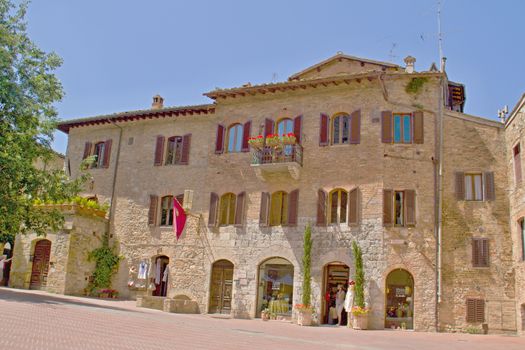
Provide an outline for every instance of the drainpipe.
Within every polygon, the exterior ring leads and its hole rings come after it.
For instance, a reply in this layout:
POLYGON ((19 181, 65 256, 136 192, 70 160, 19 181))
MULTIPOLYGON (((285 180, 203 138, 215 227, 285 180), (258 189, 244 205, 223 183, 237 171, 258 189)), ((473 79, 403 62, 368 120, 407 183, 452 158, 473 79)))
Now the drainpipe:
POLYGON ((112 189, 110 206, 109 221, 109 231, 111 237, 113 233, 113 228, 114 223, 115 207, 116 197, 115 199, 116 187, 116 182, 118 171, 119 160, 121 147, 121 143, 123 128, 118 125, 111 119, 106 120, 111 123, 115 126, 119 128, 119 137, 117 147, 117 153, 115 161, 115 168, 112 181, 112 189))

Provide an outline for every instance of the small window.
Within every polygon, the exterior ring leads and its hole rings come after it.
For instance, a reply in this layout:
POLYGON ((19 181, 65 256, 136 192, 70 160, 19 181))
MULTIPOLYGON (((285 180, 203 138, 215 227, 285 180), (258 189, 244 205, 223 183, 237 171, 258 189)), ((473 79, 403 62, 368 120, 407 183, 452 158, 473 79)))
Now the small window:
POLYGON ((465 200, 470 201, 479 201, 483 200, 482 174, 465 174, 465 200))
POLYGON ((473 267, 489 267, 489 240, 485 238, 472 238, 472 263, 473 267))
POLYGON ((412 143, 412 127, 411 114, 394 114, 394 143, 412 143))
POLYGON ((332 144, 349 144, 350 122, 350 117, 347 115, 336 115, 332 120, 332 144))
POLYGON ((470 299, 470 298, 466 300, 467 308, 466 317, 466 321, 470 323, 483 323, 485 320, 485 301, 482 299, 470 299))
POLYGON ((233 124, 228 130, 228 152, 233 153, 237 152, 241 152, 242 148, 243 134, 243 126, 240 124, 233 124))
POLYGON ((525 261, 525 218, 522 218, 519 223, 520 234, 521 238, 521 246, 522 256, 522 260, 525 261))
POLYGON ((166 197, 162 197, 161 204, 161 226, 169 226, 173 225, 173 196, 164 196, 166 197))
POLYGON ((235 222, 236 195, 232 193, 227 193, 222 195, 220 199, 219 225, 233 225, 235 222))
POLYGON ((515 181, 516 185, 520 184, 522 180, 521 158, 520 153, 520 144, 518 143, 513 149, 514 168, 515 172, 515 181))
POLYGON ((283 191, 279 191, 271 194, 270 217, 270 226, 286 225, 288 222, 287 214, 288 216, 288 194, 283 191))
POLYGON ((183 142, 183 138, 180 136, 173 136, 169 138, 168 137, 167 148, 167 157, 166 155, 165 165, 168 165, 179 164, 181 159, 182 154, 183 142))
POLYGON ((404 192, 402 191, 394 191, 394 225, 399 226, 404 226, 404 207, 405 209, 404 200, 404 192))
POLYGON ((294 131, 293 128, 293 122, 291 119, 285 118, 287 119, 281 119, 277 124, 277 134, 280 136, 295 132, 294 131))
POLYGON ((105 142, 99 142, 95 144, 94 154, 95 156, 95 160, 92 165, 92 168, 102 168, 104 163, 105 146, 105 142))
POLYGON ((330 193, 330 213, 329 215, 331 224, 345 223, 347 218, 347 211, 348 195, 347 191, 340 189, 336 189, 330 193))

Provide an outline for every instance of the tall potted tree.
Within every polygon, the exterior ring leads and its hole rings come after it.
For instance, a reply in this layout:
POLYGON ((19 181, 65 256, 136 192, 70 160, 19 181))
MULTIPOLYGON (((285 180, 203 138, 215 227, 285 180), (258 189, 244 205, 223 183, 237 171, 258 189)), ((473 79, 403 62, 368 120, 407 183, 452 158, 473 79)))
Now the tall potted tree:
POLYGON ((302 288, 303 292, 302 297, 302 303, 296 305, 296 309, 298 313, 297 321, 299 325, 306 326, 312 325, 312 315, 313 309, 311 305, 311 252, 312 246, 311 231, 311 227, 309 223, 308 223, 305 229, 304 235, 303 252, 303 256, 302 260, 303 264, 303 275, 302 288))
POLYGON ((352 325, 354 329, 367 329, 368 321, 368 317, 369 309, 365 306, 364 290, 364 286, 365 282, 362 258, 362 254, 361 249, 355 241, 353 241, 352 248, 354 256, 355 270, 355 274, 354 281, 355 279, 354 296, 354 305, 352 309, 353 319, 353 323, 352 325))

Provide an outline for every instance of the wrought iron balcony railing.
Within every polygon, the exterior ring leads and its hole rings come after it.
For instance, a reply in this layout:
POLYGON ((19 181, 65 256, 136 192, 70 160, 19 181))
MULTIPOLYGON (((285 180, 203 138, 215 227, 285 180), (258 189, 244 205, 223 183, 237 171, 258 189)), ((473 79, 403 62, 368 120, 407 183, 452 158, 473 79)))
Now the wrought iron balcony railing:
POLYGON ((297 163, 302 167, 303 155, 303 147, 299 144, 294 144, 290 145, 286 145, 274 147, 267 146, 260 149, 252 149, 252 165, 276 164, 283 163, 297 163))

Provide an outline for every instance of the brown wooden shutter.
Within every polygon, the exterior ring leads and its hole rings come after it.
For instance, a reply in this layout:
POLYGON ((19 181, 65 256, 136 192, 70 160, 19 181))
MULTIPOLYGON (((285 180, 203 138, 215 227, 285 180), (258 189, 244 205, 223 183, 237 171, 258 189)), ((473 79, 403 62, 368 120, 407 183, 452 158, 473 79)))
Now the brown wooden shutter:
POLYGON ((389 226, 393 224, 393 191, 388 189, 384 189, 383 192, 383 225, 385 226, 389 226))
POLYGON ((355 188, 349 192, 349 212, 348 223, 349 225, 356 224, 359 222, 360 192, 358 188, 355 188))
POLYGON ((218 154, 222 154, 224 151, 224 144, 225 128, 223 125, 219 124, 217 128, 216 140, 215 153, 218 154))
POLYGON ((519 142, 513 149, 514 170, 515 172, 515 184, 517 185, 521 183, 522 179, 522 175, 521 156, 521 151, 520 149, 521 147, 519 142))
POLYGON ((481 242, 481 258, 480 262, 481 266, 486 267, 490 266, 489 265, 489 240, 487 239, 482 239, 481 242))
POLYGON ((243 152, 248 152, 250 148, 249 146, 249 142, 248 141, 250 137, 251 127, 251 121, 249 121, 244 124, 243 131, 242 147, 241 150, 243 152))
POLYGON ((413 190, 407 190, 403 191, 405 192, 406 225, 412 226, 416 224, 416 212, 415 191, 413 190))
POLYGON ((329 118, 327 114, 321 114, 320 117, 320 128, 319 145, 322 146, 327 146, 329 143, 329 118))
POLYGON ((266 138, 269 135, 274 133, 274 121, 271 119, 266 118, 265 121, 264 137, 266 138))
POLYGON ((244 213, 246 194, 245 192, 242 192, 237 195, 236 204, 235 214, 234 225, 240 226, 244 224, 244 213))
POLYGON ((91 142, 86 142, 85 145, 84 151, 82 159, 85 159, 90 156, 91 152, 92 144, 91 142))
POLYGON ((475 305, 475 322, 483 323, 485 320, 485 308, 484 303, 486 302, 482 299, 477 299, 475 305))
POLYGON ((217 226, 217 215, 219 200, 219 196, 215 193, 213 191, 210 195, 210 201, 209 214, 208 225, 209 227, 213 227, 217 226))
POLYGON ((467 299, 466 306, 466 321, 469 322, 476 322, 476 299, 467 299))
POLYGON ((151 227, 156 225, 157 217, 158 195, 150 195, 150 203, 148 215, 148 223, 151 227))
POLYGON ((298 208, 299 190, 297 189, 289 193, 288 198, 288 223, 286 223, 290 226, 296 226, 298 222, 298 208))
POLYGON ((492 172, 485 172, 484 175, 484 181, 485 187, 484 185, 485 192, 485 196, 484 200, 490 201, 495 200, 495 190, 494 185, 495 187, 494 180, 494 173, 492 172))
POLYGON ((349 143, 352 144, 359 144, 360 142, 360 130, 361 110, 356 110, 358 111, 354 111, 351 115, 350 126, 350 138, 349 143))
POLYGON ((268 226, 269 216, 270 196, 270 194, 264 191, 261 195, 261 203, 260 210, 259 225, 262 226, 268 226))
POLYGON ((192 134, 187 134, 183 136, 182 145, 181 156, 179 164, 184 165, 188 165, 189 163, 190 148, 191 142, 191 138, 192 134))
POLYGON ((381 124, 382 142, 385 143, 392 143, 393 141, 393 121, 392 112, 390 111, 383 111, 381 115, 381 124))
POLYGON ((104 147, 104 155, 102 167, 104 168, 108 168, 110 163, 110 157, 111 153, 112 141, 111 139, 107 140, 106 141, 104 147))
POLYGON ((467 299, 466 316, 466 321, 470 323, 481 323, 485 322, 485 301, 482 299, 471 299, 467 299))
POLYGON ((473 267, 489 267, 488 250, 488 239, 480 238, 472 238, 472 263, 473 267))
POLYGON ((164 144, 164 140, 165 140, 164 136, 157 136, 156 143, 155 153, 154 158, 154 166, 161 166, 163 162, 164 144))
POLYGON ((417 111, 413 113, 413 132, 414 138, 413 140, 415 144, 423 144, 424 142, 424 123, 423 112, 421 111, 417 111))
POLYGON ((463 172, 456 172, 455 175, 455 191, 457 200, 465 200, 465 177, 463 172))
POLYGON ((326 225, 327 221, 326 203, 327 199, 327 194, 323 189, 319 189, 318 191, 318 195, 317 216, 317 225, 321 226, 326 225))
POLYGON ((296 137, 297 143, 300 144, 301 142, 302 123, 302 115, 295 117, 294 122, 294 134, 296 137))

